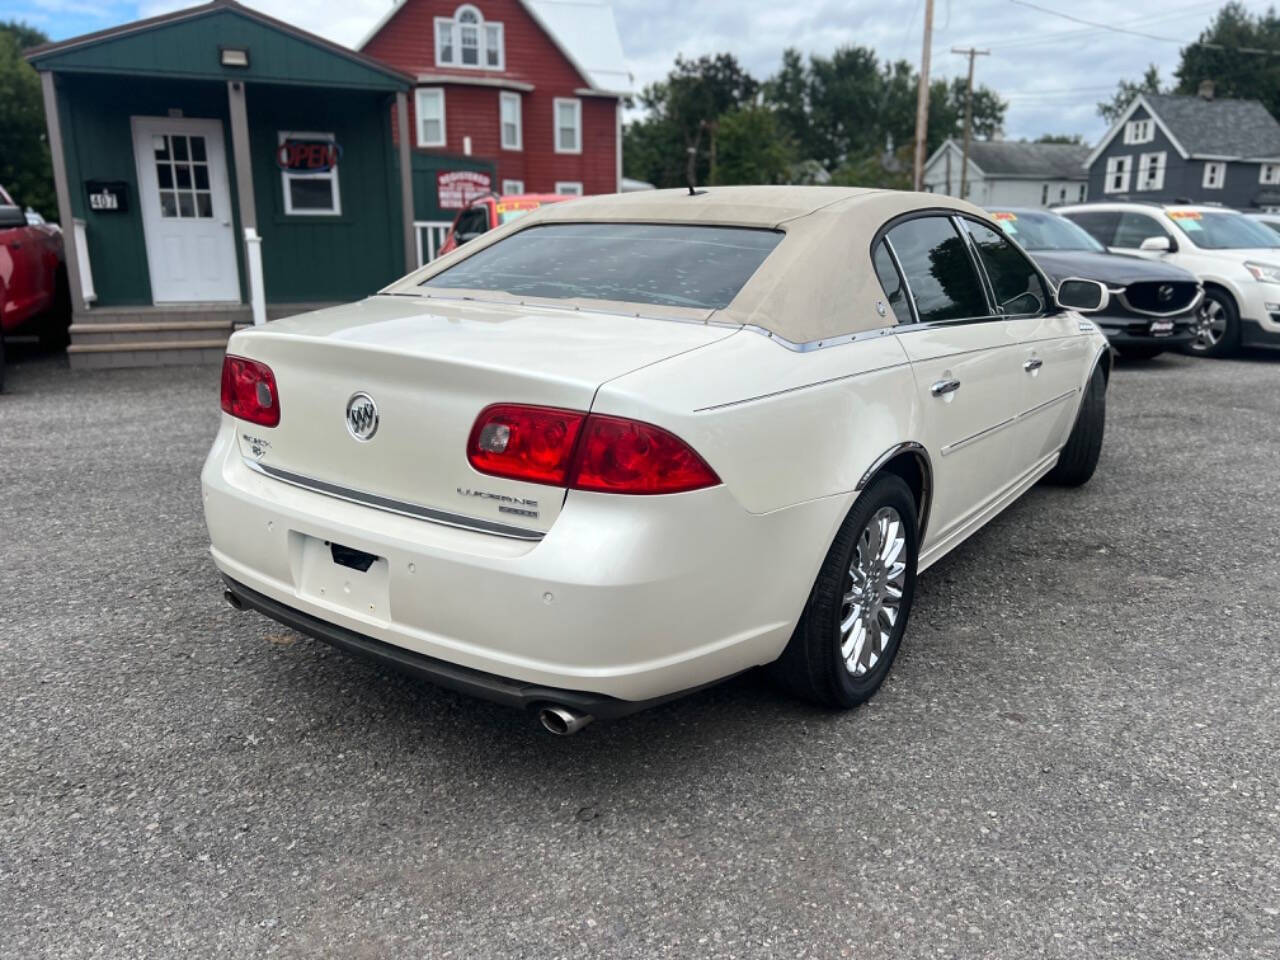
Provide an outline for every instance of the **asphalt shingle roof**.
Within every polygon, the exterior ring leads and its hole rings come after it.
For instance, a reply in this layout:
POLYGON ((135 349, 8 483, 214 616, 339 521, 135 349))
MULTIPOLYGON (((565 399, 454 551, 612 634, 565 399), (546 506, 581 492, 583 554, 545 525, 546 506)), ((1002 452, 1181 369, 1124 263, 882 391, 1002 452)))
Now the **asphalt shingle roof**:
POLYGON ((1034 143, 1015 141, 973 141, 970 146, 970 159, 988 176, 1008 176, 1044 179, 1086 179, 1087 175, 1083 165, 1091 152, 1087 145, 1034 143))
POLYGON ((1258 100, 1222 99, 1207 100, 1197 96, 1162 94, 1149 94, 1144 97, 1151 108, 1188 153, 1243 158, 1280 156, 1280 124, 1258 100))

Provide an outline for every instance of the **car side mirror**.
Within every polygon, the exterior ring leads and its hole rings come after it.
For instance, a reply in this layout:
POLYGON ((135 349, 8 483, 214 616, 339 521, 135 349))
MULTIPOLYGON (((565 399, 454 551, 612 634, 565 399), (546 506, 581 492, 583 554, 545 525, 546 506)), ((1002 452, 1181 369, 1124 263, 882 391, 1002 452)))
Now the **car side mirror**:
POLYGON ((1109 289, 1103 284, 1097 281, 1079 278, 1066 278, 1058 285, 1056 300, 1059 306, 1085 313, 1101 312, 1108 306, 1110 297, 1109 289))
POLYGON ((1145 239, 1141 242, 1139 249, 1146 252, 1171 253, 1176 251, 1176 246, 1170 237, 1166 236, 1153 236, 1145 239))
POLYGON ((12 205, 0 205, 0 228, 6 228, 27 225, 26 215, 21 207, 12 205))

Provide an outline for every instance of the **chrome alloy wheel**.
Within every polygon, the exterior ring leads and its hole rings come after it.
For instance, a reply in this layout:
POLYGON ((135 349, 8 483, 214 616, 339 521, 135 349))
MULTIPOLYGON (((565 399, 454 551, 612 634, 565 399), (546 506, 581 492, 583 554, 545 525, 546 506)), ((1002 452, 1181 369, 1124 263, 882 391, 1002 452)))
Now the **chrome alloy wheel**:
POLYGON ((1211 349, 1219 344, 1226 334, 1228 326, 1228 317, 1225 307, 1219 301, 1205 297, 1197 311, 1194 330, 1195 338, 1192 343, 1192 349, 1202 351, 1211 349))
POLYGON ((860 534, 850 566, 841 608, 840 633, 841 639, 840 654, 846 668, 854 677, 861 677, 873 669, 883 656, 893 630, 899 618, 906 578, 906 532, 900 515, 893 507, 885 506, 876 512, 860 534))

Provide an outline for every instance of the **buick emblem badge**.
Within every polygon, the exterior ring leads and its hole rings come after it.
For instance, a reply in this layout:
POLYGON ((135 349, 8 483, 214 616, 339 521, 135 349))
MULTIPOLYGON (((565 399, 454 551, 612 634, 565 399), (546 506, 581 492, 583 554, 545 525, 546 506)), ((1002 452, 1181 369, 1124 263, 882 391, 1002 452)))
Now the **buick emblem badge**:
POLYGON ((371 440, 377 431, 379 424, 379 416, 377 406, 371 396, 363 392, 357 392, 348 400, 345 418, 348 431, 355 440, 363 442, 371 440))

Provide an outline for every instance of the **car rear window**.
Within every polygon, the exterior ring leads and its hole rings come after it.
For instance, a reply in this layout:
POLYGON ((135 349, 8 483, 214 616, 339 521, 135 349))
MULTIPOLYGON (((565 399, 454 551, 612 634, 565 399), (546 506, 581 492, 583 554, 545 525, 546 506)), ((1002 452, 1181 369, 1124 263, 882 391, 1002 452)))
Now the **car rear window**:
POLYGON ((715 310, 727 306, 784 236, 780 231, 752 228, 622 223, 542 224, 511 235, 422 282, 425 287, 489 290, 539 298, 612 300, 715 310))

